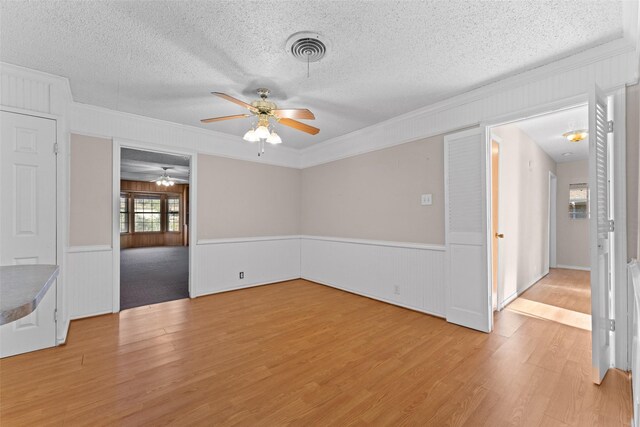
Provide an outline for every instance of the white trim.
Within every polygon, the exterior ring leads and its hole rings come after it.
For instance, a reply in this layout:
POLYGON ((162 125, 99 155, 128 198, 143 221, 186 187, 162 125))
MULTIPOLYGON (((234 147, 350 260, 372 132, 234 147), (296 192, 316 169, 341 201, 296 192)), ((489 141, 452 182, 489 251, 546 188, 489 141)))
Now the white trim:
POLYGON ((519 297, 534 285, 544 278, 549 273, 543 273, 531 281, 527 285, 524 289, 518 289, 509 296, 505 300, 502 304, 502 309, 506 308, 511 302, 519 297))
POLYGON ((627 278, 627 239, 626 152, 627 139, 626 130, 626 88, 622 87, 613 93, 614 98, 612 112, 614 120, 614 140, 613 149, 614 167, 613 176, 614 188, 613 192, 614 204, 614 219, 615 223, 614 238, 614 250, 615 258, 613 267, 615 280, 613 289, 614 315, 617 320, 615 339, 614 362, 617 369, 628 370, 631 363, 628 349, 630 348, 629 333, 632 329, 632 316, 628 311, 632 304, 626 297, 629 291, 629 286, 627 278))
POLYGON ((197 295, 196 297, 200 297, 212 295, 239 290, 257 287, 270 285, 282 283, 295 280, 299 280, 301 279, 300 275, 295 277, 291 277, 279 279, 273 280, 275 281, 249 283, 236 286, 232 286, 214 290, 209 292, 205 292, 197 295))
POLYGON ((558 265, 554 268, 563 269, 567 269, 585 271, 589 271, 592 269, 589 267, 581 266, 577 266, 561 264, 556 264, 558 265))
POLYGON ((189 225, 188 229, 189 237, 189 294, 191 298, 199 295, 197 291, 197 280, 196 245, 192 242, 196 242, 197 230, 197 152, 191 150, 173 146, 129 140, 120 138, 113 138, 113 142, 112 199, 112 213, 113 221, 112 225, 113 269, 113 312, 120 312, 120 241, 119 218, 120 186, 120 150, 124 147, 173 154, 190 156, 189 193, 189 225))
POLYGON ((392 305, 397 306, 419 312, 443 319, 446 319, 446 316, 438 313, 428 311, 415 306, 410 305, 398 302, 381 297, 376 296, 365 292, 357 291, 348 288, 335 285, 312 279, 308 279, 302 276, 300 279, 323 286, 329 287, 350 293, 359 296, 368 298, 392 305))
POLYGON ((507 307, 510 303, 519 297, 520 293, 516 290, 510 296, 506 297, 503 303, 498 305, 500 306, 500 310, 502 310, 507 307))
POLYGON ((557 176, 553 172, 549 171, 549 198, 548 215, 549 253, 548 268, 555 268, 557 265, 557 176))
MULTIPOLYGON (((635 61, 629 59, 634 53, 634 46, 624 39, 620 39, 499 81, 463 93, 341 136, 336 137, 302 150, 301 168, 306 168, 429 137, 454 132, 458 130, 477 125, 491 117, 491 105, 507 105, 505 101, 513 102, 509 97, 520 100, 525 98, 531 106, 543 104, 535 99, 553 98, 559 92, 553 85, 559 85, 558 78, 564 78, 575 87, 575 82, 600 80, 601 86, 609 89, 638 81, 634 71, 635 61), (537 83, 543 86, 538 88, 526 87, 537 83), (612 71, 604 74, 603 69, 612 71)), ((522 118, 521 107, 502 108, 522 118)), ((571 91, 578 93, 573 86, 562 97, 571 96, 571 91)), ((566 85, 560 84, 559 88, 563 90, 566 85)))
POLYGON ((64 320, 63 318, 62 327, 58 329, 61 330, 57 338, 56 343, 57 346, 65 344, 67 339, 70 326, 70 321, 71 321, 70 317, 66 317, 64 320))
POLYGON ((68 253, 92 252, 99 252, 112 251, 113 248, 109 245, 93 245, 89 246, 76 246, 68 247, 65 252, 68 253))
POLYGON ((19 114, 36 117, 53 120, 60 120, 60 116, 53 114, 46 113, 37 111, 20 108, 2 105, 0 105, 0 111, 2 111, 19 114))
POLYGON ((284 235, 282 236, 269 236, 249 237, 231 238, 209 239, 200 239, 197 241, 197 245, 214 245, 219 244, 240 243, 262 241, 289 240, 300 239, 301 235, 284 235))
POLYGON ((71 107, 71 132, 89 136, 118 139, 122 141, 132 141, 136 143, 147 143, 151 145, 162 145, 181 150, 187 150, 191 152, 285 167, 300 168, 300 150, 281 145, 269 147, 269 151, 265 155, 258 157, 257 147, 253 144, 246 143, 238 136, 206 129, 119 111, 87 104, 72 102, 71 107))
POLYGON ((120 215, 120 200, 121 188, 120 190, 121 149, 119 141, 113 139, 112 142, 112 247, 113 251, 112 256, 112 279, 113 283, 112 298, 112 312, 116 313, 120 311, 120 239, 120 225, 119 221, 120 215))
POLYGON ((303 239, 328 241, 367 245, 393 247, 438 251, 445 251, 445 245, 426 244, 407 242, 401 242, 377 240, 331 237, 307 235, 302 235, 299 237, 303 239))
POLYGON ((307 235, 284 235, 282 236, 268 236, 248 237, 232 238, 210 239, 201 239, 197 241, 197 245, 209 245, 250 242, 301 239, 317 240, 337 242, 365 245, 405 248, 424 250, 441 251, 445 251, 445 245, 426 244, 407 242, 402 242, 379 240, 334 237, 307 235))
POLYGON ((70 317, 70 321, 83 319, 110 314, 114 313, 113 312, 109 310, 104 310, 106 311, 101 311, 92 313, 87 315, 71 316, 70 317))

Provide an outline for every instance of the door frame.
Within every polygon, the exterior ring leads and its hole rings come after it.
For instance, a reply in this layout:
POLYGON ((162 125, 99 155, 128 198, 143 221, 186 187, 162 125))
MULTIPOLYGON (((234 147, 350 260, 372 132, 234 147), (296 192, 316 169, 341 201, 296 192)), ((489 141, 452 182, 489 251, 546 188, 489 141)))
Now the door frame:
POLYGON ((550 268, 555 268, 557 265, 557 175, 550 171, 549 172, 549 192, 548 215, 548 228, 549 238, 548 236, 549 249, 548 266, 546 274, 548 274, 550 268))
POLYGON ((195 196, 197 188, 197 151, 150 143, 118 138, 113 138, 112 179, 112 214, 113 282, 113 306, 112 313, 120 312, 120 225, 119 221, 120 205, 120 188, 121 148, 129 148, 176 155, 190 156, 189 191, 189 225, 188 229, 189 253, 189 279, 188 283, 189 297, 193 298, 197 295, 196 266, 197 201, 195 196))
MULTIPOLYGON (((629 364, 629 334, 631 317, 625 295, 629 295, 629 290, 627 278, 626 213, 626 109, 625 101, 626 88, 624 85, 603 90, 609 99, 613 98, 610 106, 613 110, 615 139, 613 161, 613 167, 614 185, 612 193, 615 205, 613 215, 615 223, 612 269, 614 278, 612 299, 614 318, 618 319, 616 323, 616 332, 611 346, 614 351, 613 366, 619 369, 628 370, 629 364)), ((588 104, 590 92, 586 91, 578 95, 542 104, 486 119, 479 125, 485 129, 487 139, 491 137, 492 128, 529 118, 588 104)), ((487 204, 487 218, 491 218, 490 204, 487 204)), ((487 178, 489 186, 492 180, 489 172, 487 178)), ((488 254, 490 268, 492 261, 492 254, 488 254)), ((486 155, 491 155, 489 150, 486 155)), ((489 230, 492 228, 489 222, 489 230)))

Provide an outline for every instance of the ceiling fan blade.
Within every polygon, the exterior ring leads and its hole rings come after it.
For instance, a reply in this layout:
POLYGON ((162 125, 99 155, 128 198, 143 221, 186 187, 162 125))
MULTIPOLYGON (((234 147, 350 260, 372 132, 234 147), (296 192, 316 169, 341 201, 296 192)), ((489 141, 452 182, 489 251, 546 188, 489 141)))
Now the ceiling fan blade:
POLYGON ((212 94, 227 100, 245 108, 253 112, 258 112, 258 109, 247 103, 231 96, 223 93, 217 92, 211 92, 212 94))
POLYGON ((275 116, 280 118, 303 119, 308 119, 312 120, 316 118, 310 110, 306 109, 276 109, 271 111, 275 116))
POLYGON ((319 133, 320 129, 314 127, 292 119, 286 118, 282 118, 278 120, 279 123, 292 128, 314 135, 319 133))
POLYGON ((249 114, 239 114, 237 115, 225 116, 213 118, 203 119, 200 121, 203 123, 209 123, 218 121, 231 120, 229 119, 244 118, 252 116, 249 114))

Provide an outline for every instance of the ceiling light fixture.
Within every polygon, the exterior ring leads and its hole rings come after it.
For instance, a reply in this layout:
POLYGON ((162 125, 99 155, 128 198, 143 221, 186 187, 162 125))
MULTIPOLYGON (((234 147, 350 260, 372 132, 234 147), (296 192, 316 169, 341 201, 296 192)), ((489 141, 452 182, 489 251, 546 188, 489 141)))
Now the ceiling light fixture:
POLYGON ((588 135, 588 131, 585 129, 577 129, 579 130, 574 130, 567 132, 561 135, 565 138, 570 142, 579 142, 585 139, 588 135))
POLYGON ((171 168, 168 167, 162 167, 163 171, 164 171, 160 177, 156 180, 155 181, 157 186, 174 186, 175 182, 173 178, 172 178, 167 174, 167 170, 171 168))
POLYGON ((563 155, 561 156, 566 157, 570 156, 574 153, 570 152, 565 152, 561 154, 563 155))
POLYGON ((311 111, 305 108, 279 109, 276 104, 267 99, 270 92, 267 88, 259 88, 257 91, 260 96, 260 100, 254 101, 250 104, 220 92, 211 92, 215 95, 248 109, 251 114, 239 114, 228 116, 210 118, 201 120, 202 123, 209 123, 234 119, 250 117, 256 117, 257 121, 252 128, 245 132, 243 140, 253 143, 258 142, 258 157, 264 153, 264 146, 265 142, 275 145, 282 143, 282 139, 275 131, 273 127, 272 120, 280 124, 315 136, 321 130, 294 119, 312 120, 316 118, 311 111))
MULTIPOLYGON (((246 132, 243 138, 246 142, 259 142, 259 157, 264 153, 264 143, 266 142, 274 145, 282 143, 281 137, 276 133, 270 120, 271 115, 266 112, 263 113, 260 107, 265 107, 273 109, 277 106, 267 100, 267 96, 269 93, 269 89, 262 88, 257 91, 261 97, 261 101, 257 101, 252 105, 259 109, 257 125, 246 132)), ((280 120, 278 117, 276 120, 280 120)))

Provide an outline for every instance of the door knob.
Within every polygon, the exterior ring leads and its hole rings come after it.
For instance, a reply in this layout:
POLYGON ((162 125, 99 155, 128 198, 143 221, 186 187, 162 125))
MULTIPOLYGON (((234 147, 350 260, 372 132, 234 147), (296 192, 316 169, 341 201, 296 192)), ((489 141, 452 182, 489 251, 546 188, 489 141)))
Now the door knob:
POLYGON ((504 239, 504 234, 502 233, 495 233, 495 237, 498 238, 502 239, 503 237, 504 239))

